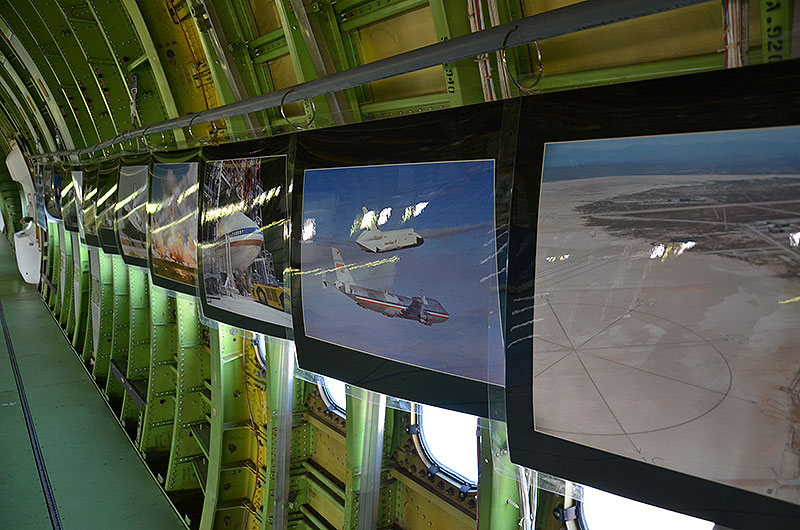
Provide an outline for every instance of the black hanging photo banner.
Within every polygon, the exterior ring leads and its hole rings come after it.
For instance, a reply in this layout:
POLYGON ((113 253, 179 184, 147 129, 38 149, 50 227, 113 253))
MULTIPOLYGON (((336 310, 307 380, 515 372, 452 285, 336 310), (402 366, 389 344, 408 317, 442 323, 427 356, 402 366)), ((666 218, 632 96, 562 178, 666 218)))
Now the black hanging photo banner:
POLYGON ((800 449, 792 441, 800 435, 796 404, 800 378, 797 346, 800 341, 800 185, 800 62, 777 64, 523 98, 514 182, 508 275, 506 397, 509 440, 512 462, 583 484, 741 530, 794 529, 800 519, 800 489, 791 485, 800 473, 800 449))
POLYGON ((83 180, 84 169, 83 164, 73 164, 71 172, 72 174, 72 180, 74 185, 73 192, 75 199, 77 224, 80 241, 85 242, 84 222, 83 203, 83 180))
POLYGON ((98 174, 98 188, 96 208, 96 223, 99 240, 104 252, 110 254, 119 254, 115 229, 115 211, 118 193, 118 183, 120 171, 120 156, 115 158, 102 162, 98 174))
POLYGON ((57 220, 62 220, 61 198, 62 188, 64 184, 63 179, 64 173, 60 161, 53 164, 48 164, 44 166, 43 175, 43 181, 45 206, 48 216, 57 220))
POLYGON ((119 179, 117 194, 117 203, 115 207, 115 230, 117 245, 124 262, 129 265, 144 267, 148 267, 147 234, 147 210, 150 161, 150 153, 132 155, 125 155, 120 158, 119 179))
POLYGON ((44 183, 46 171, 52 173, 52 166, 47 167, 43 165, 35 165, 33 175, 35 199, 35 220, 37 225, 46 233, 48 224, 45 201, 45 188, 44 183))
POLYGON ((198 256, 199 290, 204 316, 240 328, 281 338, 289 338, 292 325, 290 295, 285 276, 289 264, 287 169, 289 135, 253 141, 204 147, 202 151, 198 256))
POLYGON ((99 247, 100 243, 97 233, 96 220, 96 202, 98 190, 98 183, 100 163, 95 161, 84 163, 82 174, 82 194, 80 204, 82 211, 79 217, 79 227, 82 227, 81 234, 82 242, 88 246, 99 247))
POLYGON ((503 103, 472 106, 469 111, 445 111, 298 134, 292 185, 292 309, 298 360, 301 367, 392 396, 475 414, 486 416, 488 388, 503 386, 502 336, 499 310, 504 267, 505 200, 510 189, 503 142, 515 143, 516 119, 504 120, 503 103))
POLYGON ((71 232, 79 232, 78 221, 78 212, 76 196, 76 184, 73 178, 74 173, 80 169, 69 164, 62 164, 61 169, 63 186, 61 194, 61 209, 65 230, 71 232))
POLYGON ((158 286, 191 295, 196 295, 197 270, 196 257, 198 193, 199 185, 198 181, 199 149, 187 149, 178 151, 154 153, 150 170, 148 212, 148 234, 149 264, 153 283, 158 286))

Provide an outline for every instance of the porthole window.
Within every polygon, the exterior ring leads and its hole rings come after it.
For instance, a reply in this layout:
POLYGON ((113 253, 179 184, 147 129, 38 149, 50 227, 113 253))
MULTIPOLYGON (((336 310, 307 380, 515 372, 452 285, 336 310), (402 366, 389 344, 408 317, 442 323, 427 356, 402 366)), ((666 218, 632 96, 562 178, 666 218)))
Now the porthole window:
POLYGON ((416 405, 415 409, 414 420, 418 426, 417 433, 422 452, 431 465, 435 465, 438 470, 456 482, 462 484, 476 485, 478 481, 478 463, 479 457, 477 431, 477 417, 431 406, 416 405))
POLYGON ((324 400, 329 408, 343 415, 346 413, 346 392, 345 383, 335 379, 325 376, 320 376, 319 385, 324 400))
POLYGON ((639 502, 589 487, 583 486, 583 500, 578 504, 579 510, 579 519, 582 530, 640 530, 645 527, 649 530, 712 530, 715 524, 713 523, 639 502))
POLYGON ((259 334, 252 342, 255 352, 255 356, 258 363, 262 370, 267 371, 266 343, 264 335, 259 334))

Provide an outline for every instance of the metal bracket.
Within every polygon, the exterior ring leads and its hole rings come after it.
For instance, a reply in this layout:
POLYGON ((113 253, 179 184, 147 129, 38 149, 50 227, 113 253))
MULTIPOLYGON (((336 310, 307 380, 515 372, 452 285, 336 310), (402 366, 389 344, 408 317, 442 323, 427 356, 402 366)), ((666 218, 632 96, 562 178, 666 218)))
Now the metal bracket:
POLYGON ((441 469, 435 464, 432 464, 427 470, 427 476, 428 480, 433 481, 435 477, 441 469))
POLYGON ((111 360, 110 367, 112 375, 119 381, 123 388, 141 412, 146 402, 146 398, 132 384, 123 373, 115 360, 111 360))
POLYGON ((137 107, 138 85, 138 76, 134 73, 129 74, 130 94, 130 107, 131 129, 135 127, 137 121, 138 115, 137 107))
POLYGON ((469 491, 472 485, 468 484, 464 484, 459 488, 458 499, 462 501, 466 500, 469 491))
POLYGON ((406 433, 413 436, 414 435, 419 435, 420 433, 420 429, 419 424, 409 424, 405 429, 406 433))
POLYGON ((57 292, 56 288, 52 282, 47 276, 44 272, 42 272, 41 277, 42 279, 53 292, 57 292))
POLYGON ((577 519, 577 506, 572 506, 568 508, 564 509, 562 504, 553 509, 553 515, 555 519, 561 522, 571 521, 577 519))

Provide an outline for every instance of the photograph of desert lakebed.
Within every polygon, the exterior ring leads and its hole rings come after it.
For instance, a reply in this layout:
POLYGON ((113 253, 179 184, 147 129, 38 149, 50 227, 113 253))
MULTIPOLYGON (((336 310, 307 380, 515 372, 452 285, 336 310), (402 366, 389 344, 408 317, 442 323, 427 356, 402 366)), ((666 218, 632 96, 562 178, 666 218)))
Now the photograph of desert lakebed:
POLYGON ((800 503, 800 358, 800 246, 800 128, 767 129, 547 144, 542 180, 537 249, 534 346, 534 419, 536 431, 638 460, 795 503, 800 503))

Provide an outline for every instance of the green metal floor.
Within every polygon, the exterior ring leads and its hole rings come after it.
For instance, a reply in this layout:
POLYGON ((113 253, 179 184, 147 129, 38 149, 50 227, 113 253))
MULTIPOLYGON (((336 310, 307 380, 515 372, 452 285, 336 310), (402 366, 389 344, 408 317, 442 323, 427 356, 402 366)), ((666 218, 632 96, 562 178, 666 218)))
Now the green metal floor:
MULTIPOLYGON (((93 384, 34 287, 24 283, 16 269, 15 255, 5 240, 0 242, 0 298, 40 446, 63 528, 69 530, 186 529, 152 477, 93 384)), ((0 530, 45 530, 52 527, 21 405, 5 339, 0 336, 0 530)))

